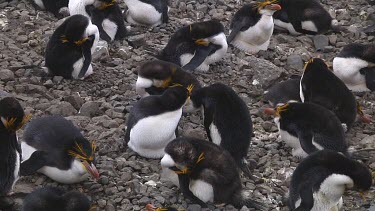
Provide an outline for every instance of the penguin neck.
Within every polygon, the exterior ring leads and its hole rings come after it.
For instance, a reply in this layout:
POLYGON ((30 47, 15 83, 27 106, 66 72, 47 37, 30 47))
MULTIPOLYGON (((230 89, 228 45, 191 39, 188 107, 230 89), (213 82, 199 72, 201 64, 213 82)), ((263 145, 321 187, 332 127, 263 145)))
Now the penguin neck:
POLYGON ((18 145, 16 133, 11 133, 3 131, 1 131, 0 134, 0 148, 9 149, 16 149, 18 148, 17 144, 18 145))

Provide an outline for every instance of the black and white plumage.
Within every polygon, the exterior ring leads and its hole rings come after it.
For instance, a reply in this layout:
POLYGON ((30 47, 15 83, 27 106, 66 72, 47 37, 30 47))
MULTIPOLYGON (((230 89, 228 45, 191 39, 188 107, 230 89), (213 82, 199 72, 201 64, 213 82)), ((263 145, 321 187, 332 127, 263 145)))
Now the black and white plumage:
POLYGON ((286 142, 287 146, 293 147, 292 155, 301 158, 303 158, 316 151, 324 149, 329 149, 337 151, 349 156, 347 150, 348 146, 345 137, 344 131, 339 120, 333 112, 319 105, 312 103, 303 103, 291 102, 277 107, 276 113, 273 109, 266 109, 265 112, 275 116, 274 121, 278 127, 281 139, 286 142))
POLYGON ((365 191, 371 188, 372 182, 371 173, 367 167, 360 163, 334 151, 328 150, 323 150, 312 154, 301 162, 294 171, 289 189, 289 209, 296 211, 324 211, 341 210, 343 203, 343 199, 342 197, 346 189, 350 188, 359 191, 365 191))
POLYGON ((228 46, 224 32, 224 26, 217 20, 211 20, 209 21, 199 22, 180 28, 173 34, 165 48, 162 51, 158 57, 161 60, 171 62, 183 67, 184 70, 191 70, 208 71, 210 65, 222 59, 226 54, 228 46))
POLYGON ((199 82, 194 75, 183 70, 177 65, 172 63, 159 60, 156 60, 144 63, 137 71, 138 76, 136 84, 136 91, 141 97, 145 97, 151 95, 156 95, 161 94, 170 86, 179 84, 187 88, 190 84, 193 85, 192 93, 202 87, 199 82))
POLYGON ((99 38, 99 32, 97 27, 91 23, 90 18, 80 15, 73 15, 65 20, 55 31, 52 35, 46 47, 45 64, 50 74, 60 76, 67 78, 82 79, 92 74, 93 70, 91 63, 92 58, 91 56, 95 49, 99 38))
POLYGON ((220 83, 215 83, 215 84, 202 88, 192 93, 189 101, 183 111, 191 111, 199 109, 203 109, 204 122, 204 126, 210 141, 226 149, 232 156, 241 170, 249 176, 251 176, 250 171, 247 166, 246 157, 249 149, 251 138, 253 134, 253 127, 251 117, 247 106, 243 100, 229 87, 220 83))
POLYGON ((184 137, 179 137, 168 144, 165 149, 165 154, 161 161, 161 166, 165 168, 174 176, 178 175, 178 184, 182 193, 196 203, 206 206, 206 202, 221 203, 228 203, 233 205, 238 208, 244 206, 256 208, 258 210, 263 210, 264 206, 260 203, 252 199, 248 191, 243 188, 241 182, 239 174, 237 170, 235 162, 230 154, 225 150, 215 144, 199 139, 184 137))
POLYGON ((135 24, 151 26, 156 26, 168 22, 168 0, 126 0, 124 1, 128 8, 125 15, 126 21, 132 24, 135 24))
POLYGON ((343 81, 350 90, 355 92, 370 91, 375 91, 375 44, 366 44, 353 43, 344 47, 340 53, 334 58, 333 63, 333 70, 335 75, 343 81))
POLYGON ((321 105, 334 112, 343 124, 344 128, 345 126, 348 131, 352 126, 357 117, 357 103, 353 94, 341 80, 330 70, 328 68, 326 64, 323 60, 318 58, 314 58, 307 62, 304 69, 305 69, 300 82, 300 97, 302 102, 310 102, 315 103, 321 105))
POLYGON ((22 211, 53 211, 51 210, 58 211, 90 211, 91 205, 90 201, 87 196, 82 193, 76 191, 72 191, 68 192, 61 189, 50 187, 45 187, 35 190, 26 196, 23 202, 22 211))
POLYGON ((24 131, 24 137, 21 143, 22 151, 21 175, 30 175, 37 172, 42 173, 54 180, 60 183, 68 184, 77 183, 86 180, 90 174, 95 179, 99 178, 99 174, 95 166, 95 151, 96 147, 94 142, 90 142, 83 136, 78 128, 74 126, 72 122, 60 116, 47 116, 35 119, 28 124, 24 131))
POLYGON ((297 78, 292 78, 285 81, 283 81, 274 85, 265 92, 263 100, 270 103, 272 105, 270 106, 275 106, 279 104, 279 103, 284 104, 290 101, 300 101, 300 94, 299 90, 300 84, 300 79, 299 77, 297 78))
POLYGON ((270 42, 270 39, 273 33, 274 25, 273 18, 272 16, 274 12, 281 9, 280 5, 276 4, 272 4, 269 0, 264 2, 260 2, 243 6, 234 16, 230 26, 231 31, 229 36, 227 42, 240 49, 249 53, 255 54, 261 50, 267 50, 270 42))
POLYGON ((277 1, 281 6, 283 8, 273 14, 275 26, 288 30, 290 34, 294 35, 305 34, 320 34, 326 32, 332 28, 332 18, 328 12, 324 8, 319 1, 315 0, 281 0, 277 1))
POLYGON ((130 148, 141 156, 149 158, 161 158, 164 154, 164 148, 170 141, 176 138, 175 132, 182 114, 182 108, 189 96, 189 90, 181 85, 167 89, 162 95, 154 95, 143 98, 136 103, 134 105, 130 112, 127 122, 127 127, 125 137, 125 142, 128 146, 130 148))
POLYGON ((52 13, 57 17, 59 17, 61 16, 60 11, 62 8, 67 7, 68 7, 68 4, 69 0, 53 0, 55 1, 47 0, 33 0, 35 5, 39 8, 42 9, 44 9, 52 13))

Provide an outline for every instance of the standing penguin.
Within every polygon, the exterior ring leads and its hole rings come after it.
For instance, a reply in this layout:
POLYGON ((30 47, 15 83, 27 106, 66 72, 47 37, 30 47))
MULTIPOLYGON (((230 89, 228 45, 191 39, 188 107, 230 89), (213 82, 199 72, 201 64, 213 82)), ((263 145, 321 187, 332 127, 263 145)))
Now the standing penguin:
POLYGON ((132 24, 146 25, 151 26, 156 26, 168 22, 168 0, 125 0, 125 4, 127 5, 128 9, 125 15, 126 21, 132 24))
POLYGON ((334 112, 338 117, 343 124, 344 128, 345 126, 348 131, 351 128, 356 118, 357 112, 357 104, 354 96, 350 90, 346 86, 333 72, 329 70, 325 62, 321 59, 317 58, 313 58, 305 64, 304 72, 301 78, 300 85, 300 97, 302 102, 310 102, 315 103, 321 105, 334 112))
POLYGON ((242 187, 241 180, 234 161, 230 154, 225 150, 215 144, 200 139, 185 137, 179 137, 168 144, 165 149, 165 154, 161 160, 161 166, 175 171, 178 174, 180 191, 187 197, 193 200, 193 202, 205 206, 207 202, 220 203, 228 203, 233 205, 238 208, 245 206, 255 208, 258 210, 264 210, 264 205, 252 199, 249 192, 242 187))
POLYGON ((363 44, 353 43, 344 47, 340 53, 334 58, 333 63, 333 70, 335 75, 343 81, 350 90, 355 92, 370 91, 375 91, 375 44, 363 44))
POLYGON ((268 114, 274 115, 274 120, 279 129, 281 139, 286 142, 287 146, 293 147, 292 155, 301 158, 303 158, 316 151, 324 149, 331 149, 342 153, 348 156, 347 148, 348 148, 343 128, 340 121, 333 112, 319 105, 312 103, 301 103, 291 102, 277 107, 276 111, 269 108, 264 111, 268 114))
POLYGON ((96 179, 99 178, 99 174, 95 166, 95 151, 96 147, 95 142, 90 142, 84 138, 79 129, 74 126, 72 122, 67 120, 63 117, 59 116, 47 116, 35 119, 28 124, 27 125, 24 132, 24 139, 21 144, 22 150, 22 156, 23 160, 21 164, 20 174, 24 176, 33 174, 36 172, 42 173, 54 180, 60 183, 69 184, 77 183, 85 180, 89 177, 88 173, 96 179))
POLYGON ((47 10, 48 11, 52 13, 57 17, 61 17, 60 10, 61 8, 68 7, 68 4, 69 0, 53 0, 55 1, 47 0, 33 0, 34 3, 38 8, 47 10))
POLYGON ((369 190, 372 184, 372 178, 371 173, 367 167, 360 163, 334 151, 328 150, 323 150, 312 154, 301 162, 297 167, 293 173, 289 189, 289 209, 296 211, 326 211, 341 210, 343 203, 343 199, 342 197, 346 189, 348 188, 360 191, 364 191, 369 190))
POLYGON ((281 28, 288 30, 290 34, 294 35, 305 34, 310 34, 312 35, 325 33, 332 28, 332 18, 328 12, 324 8, 319 1, 315 0, 281 0, 277 1, 281 6, 283 8, 273 14, 274 20, 275 25, 281 28))
POLYGON ((188 89, 182 86, 177 86, 168 89, 161 95, 154 95, 143 98, 136 103, 131 110, 127 122, 127 128, 125 136, 125 142, 130 148, 141 156, 148 158, 161 158, 164 154, 164 149, 167 144, 176 137, 175 131, 182 115, 182 108, 189 96, 189 93, 192 89, 191 85, 188 89))
POLYGON ((200 89, 195 92, 193 92, 190 98, 191 103, 188 103, 184 111, 191 111, 199 109, 203 109, 204 122, 204 126, 210 141, 224 148, 231 154, 238 166, 247 176, 251 177, 251 174, 247 164, 246 157, 249 149, 251 138, 253 134, 253 127, 251 118, 248 107, 242 99, 229 87, 220 83, 216 83, 214 84, 200 89))
POLYGON ((224 32, 224 26, 217 20, 209 20, 211 21, 198 22, 181 28, 174 33, 166 46, 158 57, 161 60, 171 62, 183 67, 183 69, 192 71, 196 69, 200 71, 208 71, 209 65, 222 59, 226 54, 228 46, 224 32))
POLYGON ((91 56, 95 49, 99 38, 99 32, 97 26, 93 25, 88 17, 81 15, 73 15, 65 20, 55 31, 51 37, 47 45, 45 57, 45 63, 49 73, 55 75, 62 76, 66 78, 82 79, 92 74, 93 70, 91 63, 92 58, 91 56))
POLYGON ((270 106, 275 106, 279 104, 280 103, 284 104, 290 101, 300 101, 300 96, 299 89, 300 83, 300 79, 299 77, 297 78, 292 78, 274 85, 269 89, 265 92, 263 100, 268 102, 272 105, 270 106))
POLYGON ((270 42, 270 39, 273 33, 274 25, 273 18, 272 16, 274 12, 281 9, 280 5, 274 4, 270 1, 267 1, 246 5, 243 7, 235 14, 230 26, 231 31, 229 36, 227 42, 240 49, 249 53, 253 54, 257 53, 261 50, 267 50, 270 42))
POLYGON ((61 189, 50 187, 43 187, 32 192, 26 196, 23 202, 22 209, 21 211, 81 211, 90 211, 91 209, 90 202, 87 196, 82 193, 75 191, 66 192, 61 189))
POLYGON ((136 84, 136 91, 141 97, 145 97, 151 95, 155 95, 162 94, 168 87, 173 85, 180 84, 185 87, 187 87, 192 83, 193 87, 192 93, 202 87, 199 82, 195 77, 195 76, 181 69, 178 65, 171 63, 159 60, 155 60, 148 62, 144 63, 137 72, 138 78, 136 84))

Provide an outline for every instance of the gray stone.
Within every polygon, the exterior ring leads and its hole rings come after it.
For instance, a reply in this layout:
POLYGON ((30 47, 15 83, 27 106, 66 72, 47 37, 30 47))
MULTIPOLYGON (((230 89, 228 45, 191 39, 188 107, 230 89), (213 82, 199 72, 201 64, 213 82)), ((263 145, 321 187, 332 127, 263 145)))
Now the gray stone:
POLYGON ((58 103, 57 105, 53 105, 46 110, 48 112, 51 114, 56 115, 66 116, 70 116, 76 114, 76 109, 68 102, 63 101, 63 102, 58 103))
POLYGON ((328 46, 329 44, 329 40, 327 36, 323 35, 317 35, 313 37, 313 41, 314 43, 315 49, 319 51, 319 50, 323 50, 325 46, 328 46))
POLYGON ((0 80, 3 81, 7 82, 8 81, 14 80, 15 77, 13 72, 12 71, 7 69, 2 69, 4 70, 0 70, 0 80))
POLYGON ((201 207, 199 204, 192 204, 187 207, 187 211, 201 211, 202 208, 201 207))
POLYGON ((94 116, 98 115, 100 111, 99 107, 101 103, 99 102, 88 102, 84 103, 79 111, 79 114, 83 116, 93 117, 94 116))
POLYGON ((48 88, 52 88, 53 87, 53 83, 52 80, 48 80, 44 83, 43 84, 44 86, 48 88))
POLYGON ((105 211, 116 211, 116 210, 114 206, 115 205, 110 204, 107 204, 106 208, 105 206, 105 211))
POLYGON ((287 59, 287 66, 293 69, 298 70, 302 69, 304 65, 302 58, 300 55, 292 54, 294 55, 290 55, 287 59))
POLYGON ((138 34, 140 35, 136 35, 127 37, 128 42, 132 47, 137 48, 146 44, 146 39, 145 34, 138 34))
POLYGON ((65 97, 64 100, 65 101, 69 102, 75 109, 79 110, 83 104, 84 102, 82 98, 76 93, 75 94, 65 97))
POLYGON ((92 61, 107 59, 105 58, 109 57, 108 44, 107 42, 103 40, 99 40, 99 41, 92 55, 92 61))
POLYGON ((54 76, 53 78, 53 82, 58 83, 60 83, 64 78, 61 76, 54 76))

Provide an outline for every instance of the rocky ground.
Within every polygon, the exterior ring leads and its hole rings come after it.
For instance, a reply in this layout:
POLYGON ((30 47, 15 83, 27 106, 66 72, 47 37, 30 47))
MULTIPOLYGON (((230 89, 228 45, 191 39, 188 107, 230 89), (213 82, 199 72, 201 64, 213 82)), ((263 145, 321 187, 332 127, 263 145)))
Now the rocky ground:
MULTIPOLYGON (((131 28, 139 34, 129 37, 127 41, 116 41, 107 46, 103 42, 95 57, 94 66, 95 74, 83 81, 65 80, 60 77, 49 77, 42 74, 41 68, 19 68, 26 65, 43 66, 45 48, 49 38, 60 21, 46 11, 36 11, 31 4, 31 0, 14 0, 8 3, 0 1, 0 89, 11 93, 20 101, 27 113, 31 113, 34 117, 52 114, 59 114, 74 122, 89 140, 98 140, 97 165, 102 177, 97 181, 88 181, 75 185, 59 185, 42 175, 38 175, 21 178, 15 188, 16 211, 21 206, 24 195, 39 187, 48 186, 57 186, 67 189, 79 190, 91 197, 98 210, 112 211, 117 210, 142 210, 147 203, 158 205, 171 205, 189 210, 200 210, 199 205, 192 204, 181 195, 178 189, 168 182, 160 180, 160 171, 159 160, 150 160, 139 157, 128 149, 123 149, 123 141, 126 117, 132 104, 138 100, 134 87, 136 76, 132 73, 142 62, 153 59, 147 53, 144 46, 160 49, 166 44, 171 34, 178 28, 188 23, 214 18, 220 19, 227 29, 234 13, 241 6, 234 0, 199 0, 195 1, 171 0, 170 23, 152 29, 140 27, 131 28)), ((285 147, 283 142, 277 138, 277 129, 270 118, 262 113, 262 108, 266 107, 261 98, 263 91, 272 84, 293 74, 301 74, 304 61, 319 55, 330 63, 343 46, 352 42, 370 43, 375 39, 357 31, 372 22, 366 18, 375 12, 375 7, 368 5, 365 0, 322 0, 325 6, 341 25, 347 26, 350 32, 313 36, 300 36, 296 37, 276 32, 272 38, 269 50, 254 56, 249 56, 230 47, 226 58, 211 67, 208 73, 195 73, 204 86, 220 81, 232 87, 246 102, 252 115, 255 133, 249 153, 249 158, 257 161, 258 167, 253 171, 255 175, 271 180, 256 185, 252 180, 243 179, 243 185, 252 190, 254 198, 267 204, 271 210, 288 210, 281 202, 280 190, 287 190, 289 177, 299 161, 291 156, 291 150, 285 147)), ((375 125, 358 122, 348 134, 348 139, 353 149, 375 148, 375 125)), ((375 196, 374 186, 363 201, 357 192, 346 191, 343 210, 375 210, 374 205, 370 208, 375 196)), ((202 118, 198 113, 183 117, 180 128, 184 135, 204 137, 205 133, 202 126, 202 118)), ((375 94, 371 93, 358 98, 366 114, 374 118, 375 94)), ((374 154, 370 155, 370 159, 365 162, 374 172, 375 162, 374 154)), ((219 208, 210 205, 210 210, 236 210, 230 205, 219 208)), ((19 135, 22 140, 22 130, 19 135)), ((245 207, 240 210, 250 210, 245 207)))

